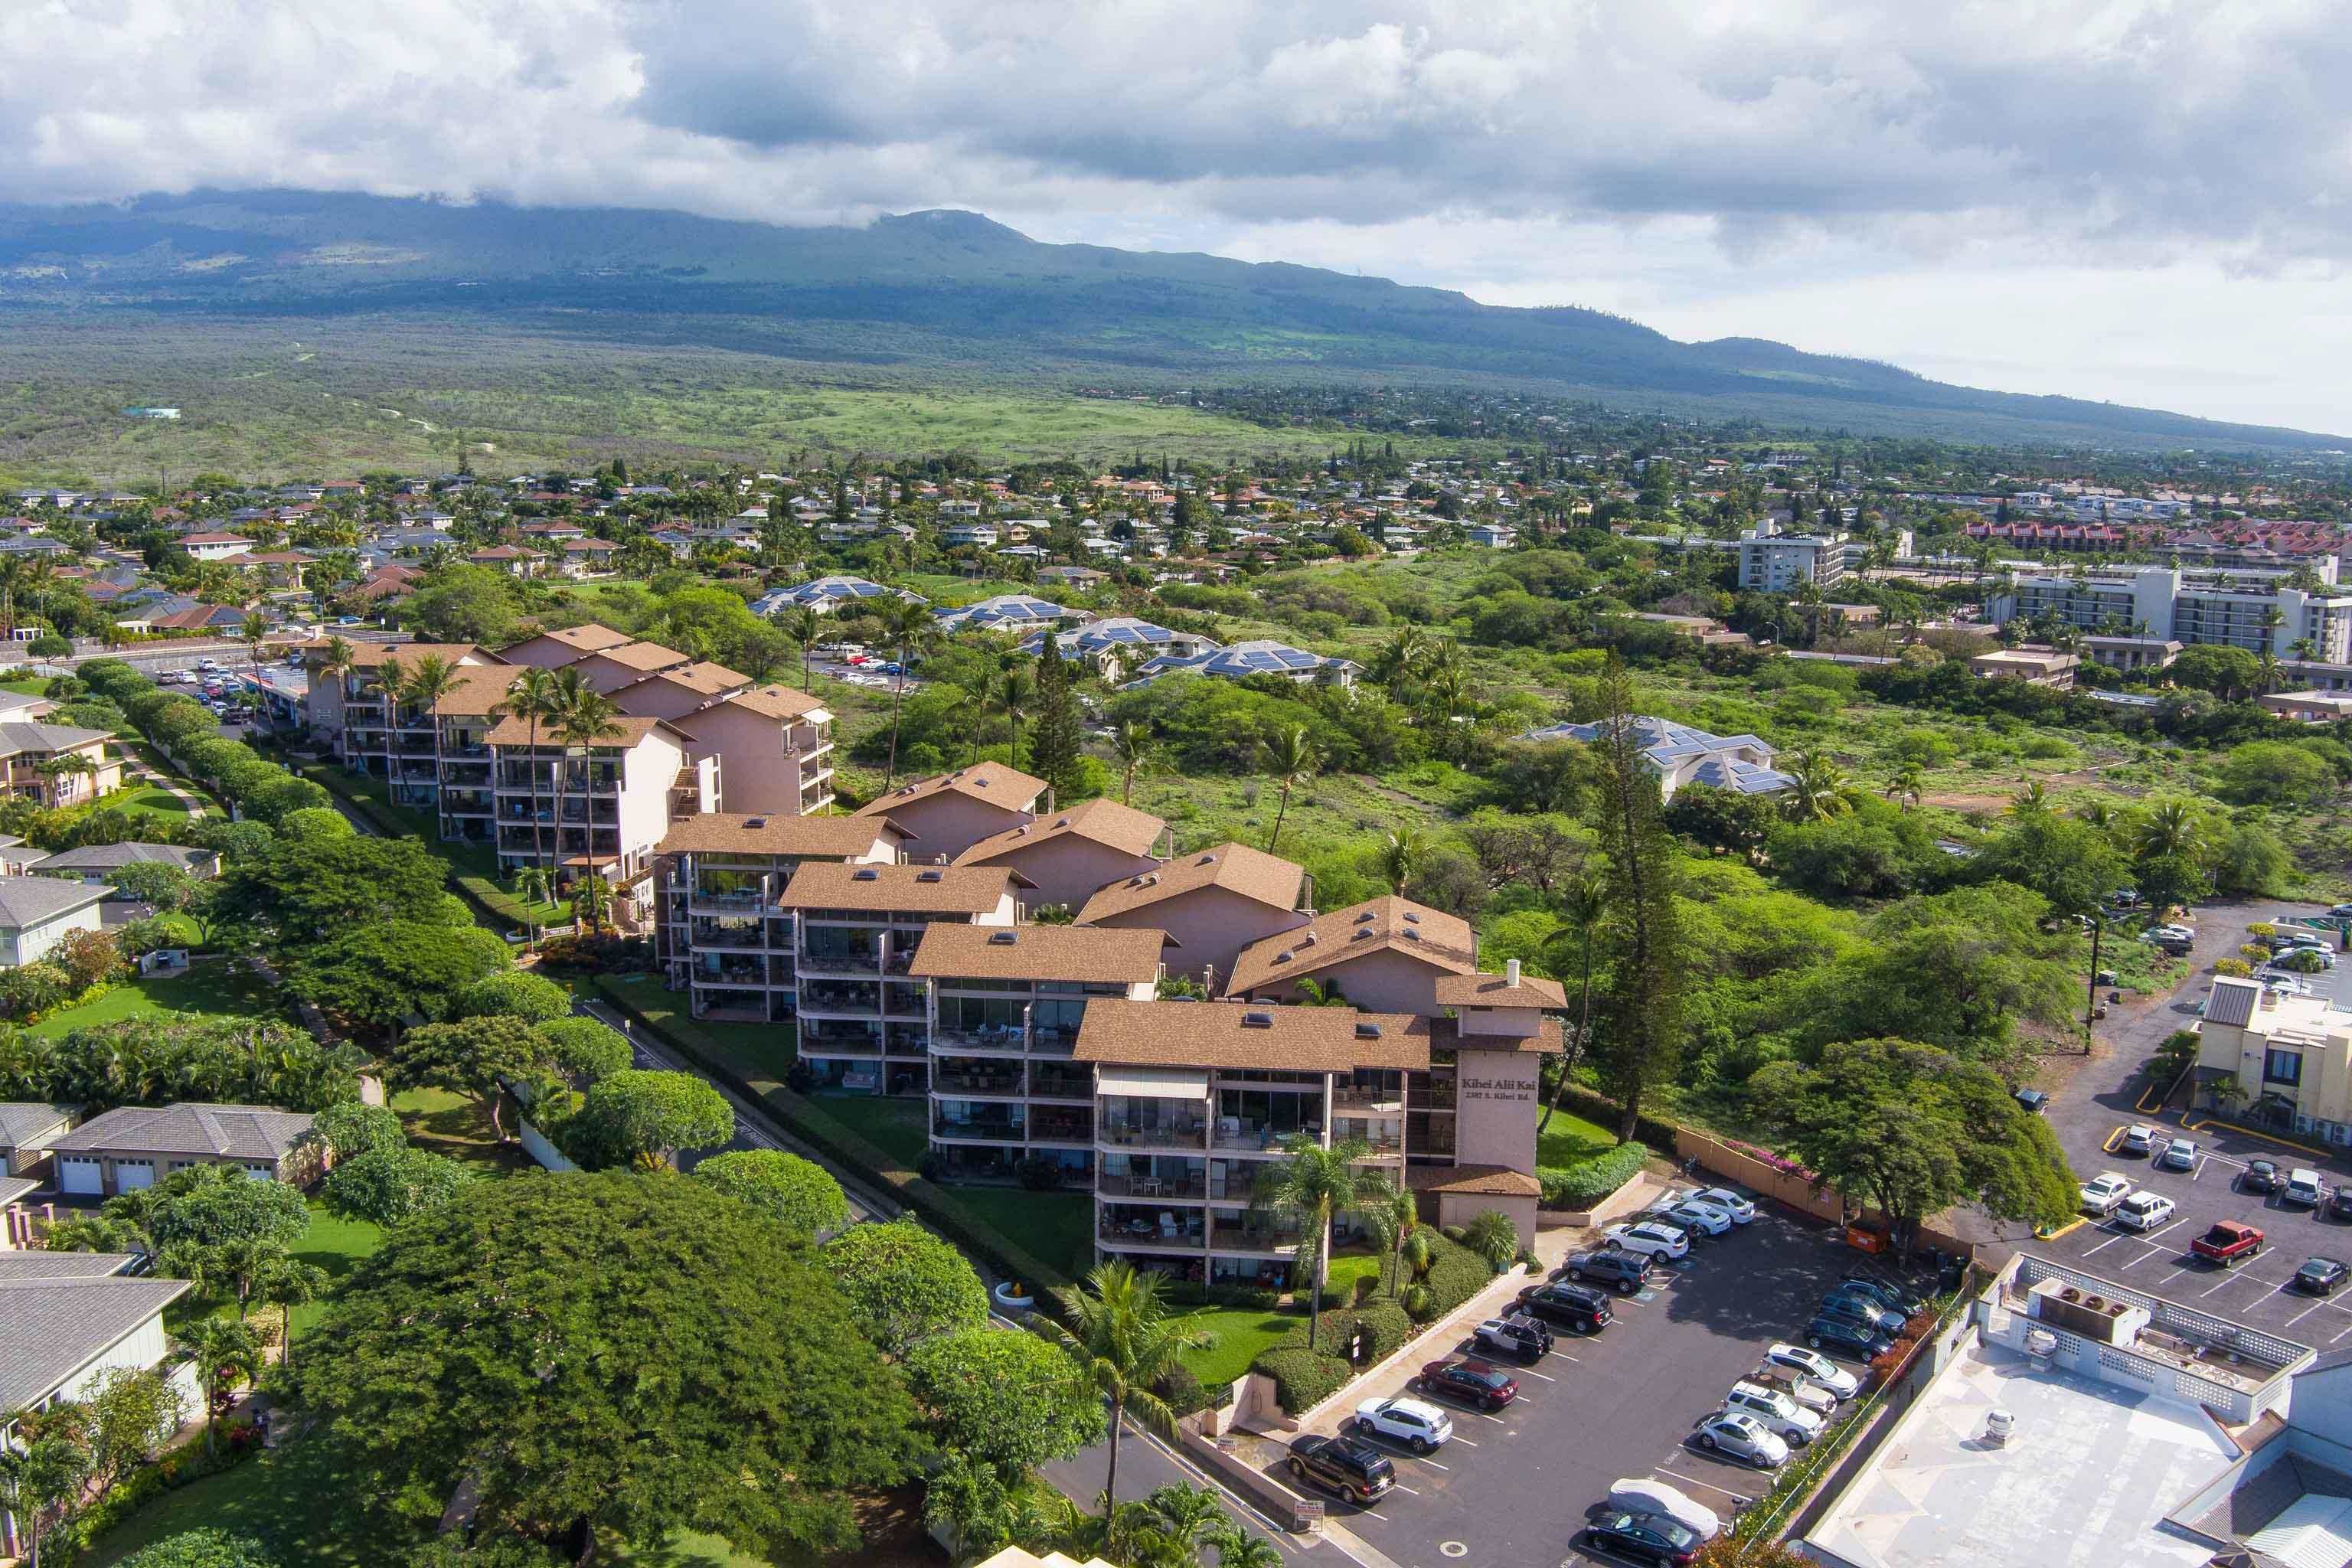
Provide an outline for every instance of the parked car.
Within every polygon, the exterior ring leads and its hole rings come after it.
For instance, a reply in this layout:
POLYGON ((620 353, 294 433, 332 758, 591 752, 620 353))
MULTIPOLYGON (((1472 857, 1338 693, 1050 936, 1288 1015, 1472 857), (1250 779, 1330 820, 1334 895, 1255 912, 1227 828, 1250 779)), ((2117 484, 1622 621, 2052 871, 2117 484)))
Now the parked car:
POLYGON ((1719 1514, 1669 1483, 1650 1478, 1626 1478, 1612 1482, 1606 1501, 1592 1506, 1587 1512, 1588 1521, 1596 1514, 1607 1510, 1659 1515, 1669 1517, 1704 1541, 1715 1539, 1725 1531, 1725 1522, 1719 1514))
POLYGON ((1286 1467, 1295 1479, 1318 1486, 1360 1504, 1369 1504, 1392 1489, 1395 1478, 1392 1461, 1368 1444, 1348 1436, 1306 1436, 1291 1445, 1286 1467))
POLYGON ((1727 1187, 1716 1186, 1699 1190, 1688 1195, 1690 1199, 1722 1210, 1731 1216, 1735 1224, 1744 1226, 1753 1222, 1758 1213, 1753 1198, 1727 1187))
POLYGON ((2207 1232, 2189 1242, 2189 1250, 2195 1257, 2227 1267, 2260 1255, 2265 1245, 2264 1233, 2259 1228, 2237 1222, 2221 1221, 2211 1226, 2207 1232))
POLYGON ((1866 1361, 1892 1348, 1893 1341, 1864 1323, 1852 1318, 1822 1315, 1816 1317, 1809 1323, 1804 1336, 1808 1346, 1817 1351, 1827 1351, 1866 1361))
POLYGON ((2294 1168, 2288 1173, 2283 1195, 2284 1202, 2315 1208, 2326 1197, 2326 1189, 2318 1173, 2307 1168, 2294 1168))
POLYGON ((1604 1245, 1622 1251, 1641 1253, 1654 1259, 1683 1258, 1688 1253, 1688 1242, 1680 1233, 1649 1222, 1608 1226, 1602 1233, 1604 1245))
POLYGON ((2186 1171, 2194 1171, 2199 1152, 2198 1146, 2192 1139, 2174 1138, 2168 1142, 2157 1163, 2164 1168, 2186 1171))
POLYGON ((2158 1137, 2157 1129, 2146 1124, 2134 1124, 2126 1130, 2122 1148, 2124 1152, 2146 1154, 2150 1153, 2158 1137))
POLYGON ((1666 1515, 1630 1512, 1603 1506, 1599 1511, 1588 1512, 1585 1533, 1588 1543, 1619 1557, 1643 1563, 1680 1565, 1696 1563, 1701 1540, 1692 1531, 1666 1515))
POLYGON ((1743 1381, 1785 1394, 1801 1407, 1826 1417, 1841 1402, 1837 1394, 1803 1374, 1788 1372, 1765 1363, 1750 1373, 1743 1381))
POLYGON ((1454 1434, 1450 1417, 1438 1408, 1421 1400, 1401 1395, 1367 1401, 1356 1407, 1356 1427, 1360 1433, 1382 1437, 1403 1445, 1418 1454, 1427 1454, 1450 1440, 1454 1434))
POLYGON ((2157 1193, 2142 1190, 2134 1192, 2117 1209, 2114 1216, 2115 1223, 2130 1229, 2144 1232, 2157 1228, 2168 1221, 2178 1207, 2172 1200, 2157 1193))
POLYGON ((1818 1351, 1810 1351, 1801 1345, 1775 1344, 1764 1352, 1764 1366, 1781 1372, 1809 1378, 1842 1399, 1851 1399, 1862 1391, 1862 1380, 1818 1351))
POLYGON ((2272 1161, 2265 1159, 2251 1160, 2239 1178, 2239 1185, 2245 1191, 2264 1194, 2277 1194, 2284 1186, 2284 1179, 2280 1168, 2272 1161))
POLYGON ((2103 1218, 2110 1215, 2128 1195, 2133 1185, 2127 1177, 2116 1173, 2104 1173, 2079 1185, 2080 1206, 2083 1212, 2103 1218))
POLYGON ((2332 1296, 2347 1279, 2347 1266, 2339 1260, 2323 1257, 2313 1257, 2299 1268, 2292 1281, 2296 1289, 2321 1298, 2332 1296))
POLYGON ((1925 1299, 1894 1282, 1870 1274, 1849 1271, 1843 1276, 1838 1289, 1849 1291, 1859 1291, 1870 1295, 1888 1309, 1907 1319, 1924 1310, 1927 1304, 1925 1299))
POLYGON ((1570 1280, 1581 1282, 1589 1279, 1612 1286, 1622 1294, 1631 1295, 1643 1288, 1653 1263, 1648 1254, 1604 1248, 1570 1256, 1562 1270, 1570 1280))
POLYGON ((1519 1309, 1580 1335, 1597 1333, 1613 1321, 1613 1311, 1607 1300, 1599 1290, 1580 1285, 1544 1284, 1527 1290, 1518 1299, 1519 1309))
POLYGON ((1744 1381, 1735 1384, 1724 1400, 1724 1411, 1747 1415, 1793 1447, 1807 1446, 1821 1433, 1823 1424, 1821 1415, 1807 1409, 1785 1393, 1744 1381))
POLYGON ((2329 1218, 2338 1220, 2352 1220, 2352 1184, 2340 1184, 2331 1192, 2326 1207, 2326 1213, 2329 1218))
POLYGON ((1426 1394, 1473 1405, 1491 1413, 1509 1405, 1519 1394, 1517 1381, 1484 1361, 1465 1359, 1429 1363, 1423 1367, 1418 1384, 1426 1394))
POLYGON ((1750 1415, 1735 1413, 1719 1412, 1700 1421, 1693 1439, 1699 1448, 1737 1458, 1763 1468, 1775 1469, 1786 1462, 1790 1451, 1788 1444, 1750 1415))
POLYGON ((223 667, 217 659, 207 657, 199 659, 195 667, 199 671, 219 671, 223 667))
POLYGON ((1654 1208, 1644 1216, 1645 1222, 1666 1221, 1682 1228, 1687 1235, 1694 1232, 1710 1237, 1727 1233, 1734 1227, 1735 1222, 1727 1211, 1686 1199, 1669 1207, 1654 1208))
POLYGON ((1832 1291, 1825 1295, 1817 1310, 1816 1316, 1843 1318, 1859 1322, 1891 1339, 1903 1329, 1906 1320, 1903 1315, 1887 1309, 1874 1300, 1859 1294, 1832 1291))
POLYGON ((1526 1362, 1539 1360, 1554 1348, 1554 1337, 1549 1328, 1533 1318, 1516 1311, 1512 1315, 1483 1321, 1474 1332, 1474 1340, 1482 1350, 1510 1355, 1526 1362))

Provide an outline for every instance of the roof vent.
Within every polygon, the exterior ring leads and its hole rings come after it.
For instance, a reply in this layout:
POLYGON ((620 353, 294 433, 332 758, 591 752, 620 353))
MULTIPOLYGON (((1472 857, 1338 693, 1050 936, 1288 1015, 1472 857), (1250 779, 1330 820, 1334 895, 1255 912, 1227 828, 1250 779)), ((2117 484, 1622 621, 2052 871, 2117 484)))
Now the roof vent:
POLYGON ((754 816, 750 818, 745 822, 744 826, 747 830, 758 830, 764 829, 768 825, 766 816, 754 816))
POLYGON ((853 871, 853 879, 862 881, 878 881, 878 870, 872 868, 862 868, 853 871))
POLYGON ((1066 815, 1057 818, 1053 826, 1056 828, 1063 828, 1070 826, 1070 819, 1066 815))
POLYGON ((1367 910, 1359 913, 1356 919, 1356 923, 1360 925, 1374 921, 1376 916, 1373 910, 1367 910))
POLYGON ((1401 933, 1402 937, 1405 940, 1417 942, 1421 941, 1421 934, 1418 931, 1407 929, 1401 933))
POLYGON ((1200 856, 1196 861, 1196 865, 1210 865, 1214 863, 1217 856, 1212 851, 1200 856))
POLYGON ((1242 1026, 1251 1028, 1271 1028, 1273 1025, 1273 1016, 1270 1012, 1253 1012, 1244 1013, 1241 1019, 1242 1026))
POLYGON ((1275 963, 1286 963, 1291 961, 1295 955, 1293 952, 1286 949, 1279 952, 1276 956, 1275 963))
POLYGON ((992 931, 988 939, 992 944, 1013 945, 1017 942, 1016 932, 1011 930, 992 931))
POLYGON ((943 881, 943 872, 935 868, 919 870, 917 879, 918 882, 937 883, 943 881))
POLYGON ((1418 914, 1411 911, 1407 911, 1402 914, 1403 922, 1415 925, 1420 924, 1418 914))
POLYGON ((1320 939, 1318 934, 1313 929, 1309 928, 1301 936, 1297 945, 1303 948, 1316 946, 1320 939))
POLYGON ((1360 1039, 1376 1039, 1381 1037, 1381 1026, 1373 1022, 1358 1022, 1354 1027, 1354 1036, 1360 1039))

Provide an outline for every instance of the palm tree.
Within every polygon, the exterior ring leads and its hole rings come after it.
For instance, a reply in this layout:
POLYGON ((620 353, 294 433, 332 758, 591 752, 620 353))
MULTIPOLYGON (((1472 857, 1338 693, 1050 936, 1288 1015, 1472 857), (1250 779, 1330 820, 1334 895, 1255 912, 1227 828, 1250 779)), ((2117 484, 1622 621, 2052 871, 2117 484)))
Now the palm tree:
POLYGON ((2111 803, 2104 799, 2094 798, 2076 805, 2071 814, 2077 819, 2103 833, 2111 833, 2119 821, 2119 813, 2111 803))
POLYGON ((254 1293, 264 1302, 280 1309, 281 1363, 289 1369, 294 1363, 291 1313, 294 1308, 313 1302, 325 1293, 331 1281, 324 1268, 292 1258, 281 1257, 260 1276, 254 1293))
POLYGON ((204 1398, 207 1449, 215 1446, 215 1419, 225 1409, 236 1381, 258 1375, 263 1362, 259 1332, 248 1323, 224 1318, 205 1318, 184 1323, 175 1335, 196 1366, 198 1385, 204 1398))
POLYGON ((992 695, 1003 710, 1011 729, 1010 763, 1016 769, 1020 764, 1020 727, 1028 711, 1028 705, 1034 694, 1034 680, 1023 664, 1016 664, 1001 671, 995 680, 992 695))
POLYGON ((1898 767, 1885 793, 1889 798, 1895 799, 1902 808, 1907 810, 1919 805, 1924 798, 1925 771, 1918 763, 1906 763, 1898 767))
POLYGON ((355 652, 352 645, 340 635, 328 638, 320 661, 320 671, 340 687, 355 666, 355 652))
POLYGON ((1565 1041, 1559 1079, 1538 1131, 1540 1135, 1559 1109, 1574 1069, 1590 1042, 1597 932, 1609 906, 1606 880, 1588 865, 1579 869, 1562 887, 1560 894, 1565 923, 1543 943, 1548 967, 1558 970, 1548 955, 1572 933, 1576 938, 1581 973, 1581 1003, 1574 1036, 1565 1041))
POLYGON ((572 901, 575 921, 592 937, 602 930, 611 913, 614 897, 610 883, 593 867, 574 883, 572 901))
POLYGON ((1395 894, 1401 896, 1426 858, 1428 847, 1426 840, 1417 828, 1408 826, 1389 833, 1380 853, 1382 876, 1395 894))
POLYGON ((1479 1212, 1462 1228, 1460 1243, 1485 1258, 1495 1272, 1499 1273, 1509 1266, 1518 1248, 1519 1239, 1512 1222, 1499 1211, 1489 1209, 1479 1212))
POLYGON ((822 633, 823 619, 816 611, 807 605, 797 605, 783 611, 774 618, 782 633, 800 649, 803 691, 810 688, 812 650, 822 633))
MULTIPOLYGON (((61 1433, 30 1437, 21 1447, 15 1443, 0 1443, 0 1505, 18 1521, 29 1543, 29 1568, 39 1568, 41 1542, 58 1522, 48 1517, 50 1510, 80 1496, 88 1480, 88 1460, 80 1443, 61 1433)), ((19 1411, 0 1414, 0 1431, 14 1431, 24 1436, 31 1414, 19 1411)))
POLYGON ((1212 1543, 1231 1521, 1213 1491, 1174 1481, 1153 1489, 1135 1509, 1138 1517, 1133 1521, 1153 1538, 1149 1544, 1152 1560, 1181 1563, 1197 1563, 1200 1549, 1212 1543))
POLYGON ((1319 751, 1304 725, 1281 729, 1262 747, 1262 765, 1280 793, 1277 815, 1269 837, 1269 853, 1276 847, 1288 804, 1294 789, 1313 776, 1320 763, 1319 751))
POLYGON ((1323 982, 1310 976, 1300 976, 1296 983, 1294 989, 1298 1005, 1309 1007, 1349 1006, 1337 981, 1323 982))
POLYGON ((1151 770, 1158 763, 1158 748, 1147 728, 1131 720, 1123 720, 1115 726, 1109 738, 1110 751, 1122 770, 1122 805, 1131 805, 1132 791, 1139 773, 1151 770))
POLYGON ((2185 801, 2172 800, 2156 803, 2140 825, 2137 836, 2141 854, 2153 858, 2191 854, 2200 844, 2200 835, 2194 808, 2185 801))
POLYGON ((2281 683, 2281 662, 2267 646, 2256 658, 2260 672, 2259 694, 2266 694, 2276 689, 2281 683))
POLYGON ((526 666, 509 685, 506 698, 492 709, 491 718, 511 716, 524 721, 528 728, 527 753, 530 795, 534 863, 543 863, 546 858, 540 810, 540 778, 537 748, 542 725, 552 721, 561 710, 560 684, 554 671, 526 666))
MULTIPOLYGON (((558 829, 556 838, 557 859, 562 859, 562 818, 567 797, 572 750, 579 747, 583 758, 583 776, 594 745, 621 734, 620 710, 611 700, 587 684, 575 668, 565 668, 557 674, 562 704, 551 729, 562 750, 556 780, 558 829)), ((583 830, 583 855, 590 871, 594 871, 593 825, 591 820, 583 830)))
POLYGON ((1129 1264, 1115 1261, 1097 1266, 1082 1287, 1065 1287, 1057 1291, 1069 1328, 1044 1314, 1031 1314, 1029 1324, 1062 1350, 1072 1364, 1074 1381, 1108 1402, 1110 1447, 1104 1500, 1107 1518, 1115 1506, 1123 1420, 1131 1412, 1144 1427, 1164 1440, 1172 1439, 1176 1413, 1152 1390, 1185 1351, 1209 1348, 1214 1337, 1170 1314, 1157 1276, 1138 1274, 1129 1264))
POLYGON ((1412 1191, 1400 1188, 1393 1192, 1388 1203, 1365 1206, 1358 1211, 1360 1221, 1371 1231, 1383 1258, 1384 1286, 1392 1298, 1396 1289, 1395 1271, 1398 1256, 1406 1240, 1415 1233, 1419 1224, 1417 1201, 1412 1191))
POLYGON ((524 904, 526 922, 534 945, 541 923, 537 917, 538 906, 552 902, 554 891, 552 876, 545 866, 534 863, 519 868, 514 878, 513 889, 515 897, 524 904))
POLYGON ((1286 1561, 1280 1550, 1265 1537, 1250 1533, 1237 1522, 1227 1517, 1221 1525, 1213 1527, 1205 1539, 1218 1552, 1219 1568, 1281 1568, 1286 1561))
POLYGON ((1303 1133, 1286 1142, 1286 1160, 1261 1168, 1249 1206, 1254 1213, 1287 1215, 1304 1221, 1306 1231, 1298 1254, 1298 1266, 1309 1275, 1312 1307, 1308 1348, 1315 1349, 1316 1321, 1327 1277, 1331 1227, 1337 1214, 1388 1205, 1396 1188, 1384 1175, 1358 1164, 1371 1153, 1370 1143, 1359 1139, 1339 1139, 1327 1148, 1303 1133))
POLYGON ((929 644, 937 635, 935 621, 928 606, 910 600, 893 597, 881 605, 878 616, 878 635, 885 645, 896 647, 899 673, 892 679, 891 731, 885 784, 886 791, 894 784, 902 700, 907 679, 905 672, 915 650, 929 644))
POLYGON ((1827 821, 1851 811, 1853 787, 1843 769, 1831 758, 1819 751, 1808 750, 1794 754, 1790 773, 1793 782, 1786 794, 1784 811, 1790 820, 1802 824, 1827 821))
POLYGON ((2014 817, 2022 817, 2047 813, 2051 804, 2045 786, 2041 780, 2030 782, 2025 788, 2014 794, 2009 805, 2004 808, 2003 814, 2014 817))
POLYGON ((394 697, 429 719, 433 717, 435 706, 457 684, 457 668, 449 660, 437 654, 428 654, 419 658, 415 668, 404 676, 394 697))
POLYGON ((268 618, 258 611, 249 611, 241 617, 239 631, 240 639, 246 643, 252 664, 258 666, 261 660, 261 649, 269 630, 268 618))

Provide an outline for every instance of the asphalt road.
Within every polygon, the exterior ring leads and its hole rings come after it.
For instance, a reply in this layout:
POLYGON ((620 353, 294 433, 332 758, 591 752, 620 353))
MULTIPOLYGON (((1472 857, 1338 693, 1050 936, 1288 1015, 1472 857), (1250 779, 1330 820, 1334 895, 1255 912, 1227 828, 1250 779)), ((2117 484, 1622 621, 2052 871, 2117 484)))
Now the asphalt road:
MULTIPOLYGON (((1606 1562, 1572 1547, 1585 1512, 1619 1478, 1655 1475, 1721 1510, 1768 1488, 1769 1479, 1744 1466, 1701 1453, 1687 1442, 1696 1426, 1776 1340, 1796 1342, 1824 1289, 1848 1270, 1871 1262, 1838 1243, 1832 1228, 1768 1210, 1754 1224, 1703 1246, 1664 1285, 1618 1301, 1615 1322, 1593 1340, 1561 1337, 1551 1355, 1526 1369, 1506 1363, 1523 1390, 1518 1401, 1496 1416, 1451 1406, 1457 1436, 1426 1458, 1391 1448, 1399 1488, 1369 1509, 1325 1499, 1328 1516, 1401 1568, 1606 1562)), ((1360 1391, 1356 1402, 1401 1391, 1403 1376, 1392 1373, 1360 1391)), ((1340 1420, 1329 1417, 1314 1429, 1332 1430, 1340 1420)))

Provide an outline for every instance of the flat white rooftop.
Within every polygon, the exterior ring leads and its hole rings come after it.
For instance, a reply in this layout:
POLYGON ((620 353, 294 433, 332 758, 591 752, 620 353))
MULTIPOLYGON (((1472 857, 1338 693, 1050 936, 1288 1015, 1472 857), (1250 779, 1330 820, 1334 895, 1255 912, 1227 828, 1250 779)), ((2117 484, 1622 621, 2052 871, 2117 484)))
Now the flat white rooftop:
POLYGON ((1806 1540, 1830 1561, 1867 1568, 2198 1568, 2210 1560, 2211 1549, 2169 1529, 2164 1517, 2236 1459, 2237 1450, 2200 1407, 2035 1367, 2024 1355, 1970 1339, 1806 1540), (2011 1413, 2016 1426, 2004 1447, 1984 1442, 1987 1415, 1997 1406, 2011 1413))

